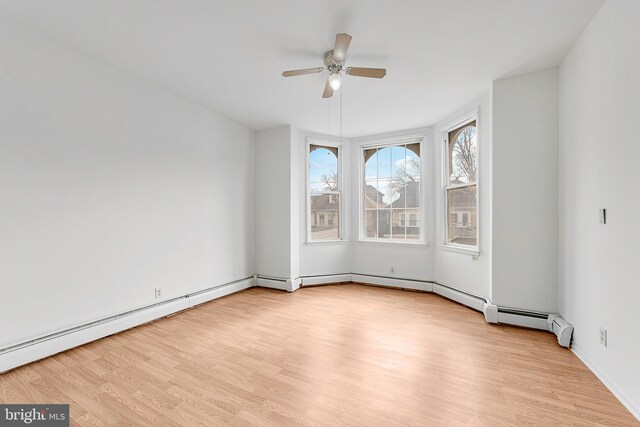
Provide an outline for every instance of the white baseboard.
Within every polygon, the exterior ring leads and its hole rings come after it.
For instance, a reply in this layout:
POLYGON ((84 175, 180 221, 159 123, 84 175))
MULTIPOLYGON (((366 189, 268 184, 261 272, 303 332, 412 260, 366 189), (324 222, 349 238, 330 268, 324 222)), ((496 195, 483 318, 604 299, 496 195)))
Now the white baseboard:
POLYGON ((337 274, 314 276, 310 276, 302 277, 302 287, 306 286, 326 284, 346 282, 352 282, 352 273, 346 273, 344 274, 337 274))
POLYGON ((293 292, 301 287, 302 283, 302 280, 299 276, 298 278, 290 279, 287 280, 287 289, 285 289, 289 292, 293 292))
POLYGON ((481 312, 483 311, 483 307, 487 302, 488 299, 469 294, 463 291, 430 281, 423 281, 408 279, 395 278, 391 277, 352 273, 346 273, 344 274, 313 276, 308 276, 303 278, 303 286, 329 283, 348 282, 358 282, 372 285, 394 287, 405 289, 416 290, 426 292, 434 292, 446 298, 460 303, 481 312))
POLYGON ((452 300, 469 307, 478 311, 483 312, 483 307, 487 299, 474 296, 463 292, 456 289, 441 285, 442 284, 433 283, 433 292, 446 298, 452 300))
POLYGON ((256 286, 260 287, 273 289, 282 290, 289 292, 293 292, 300 288, 302 284, 302 280, 300 277, 296 278, 288 278, 270 277, 257 275, 255 280, 256 286))
POLYGON ((433 282, 426 282, 408 279, 401 279, 379 276, 359 274, 354 273, 352 276, 352 281, 357 282, 375 285, 383 286, 396 287, 406 289, 417 290, 427 292, 433 292, 433 282))
POLYGON ((197 305, 253 286, 253 278, 248 278, 163 302, 129 312, 116 315, 106 319, 57 333, 20 345, 15 345, 0 353, 0 373, 87 343, 140 325, 192 307, 197 305))
POLYGON ((291 279, 271 277, 261 276, 258 275, 256 278, 256 286, 261 287, 280 290, 289 291, 289 286, 287 282, 291 279))
POLYGON ((596 376, 611 392, 631 413, 640 422, 640 403, 633 401, 629 398, 599 369, 593 364, 589 360, 579 347, 573 344, 571 350, 596 376))
POLYGON ((485 321, 488 323, 498 323, 498 306, 487 301, 487 302, 484 303, 482 311, 483 311, 485 317, 485 321))
POLYGON ((200 304, 237 292, 250 288, 254 286, 254 278, 249 278, 224 285, 188 295, 189 307, 193 307, 200 304))

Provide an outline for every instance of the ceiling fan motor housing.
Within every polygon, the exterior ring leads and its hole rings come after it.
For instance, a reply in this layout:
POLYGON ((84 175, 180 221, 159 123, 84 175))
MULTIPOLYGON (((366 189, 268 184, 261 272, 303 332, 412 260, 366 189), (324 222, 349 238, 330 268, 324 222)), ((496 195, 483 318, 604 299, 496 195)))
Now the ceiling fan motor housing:
POLYGON ((329 50, 331 51, 327 51, 324 55, 324 63, 327 68, 328 69, 333 72, 335 70, 340 71, 344 62, 336 62, 334 59, 333 50, 329 50))

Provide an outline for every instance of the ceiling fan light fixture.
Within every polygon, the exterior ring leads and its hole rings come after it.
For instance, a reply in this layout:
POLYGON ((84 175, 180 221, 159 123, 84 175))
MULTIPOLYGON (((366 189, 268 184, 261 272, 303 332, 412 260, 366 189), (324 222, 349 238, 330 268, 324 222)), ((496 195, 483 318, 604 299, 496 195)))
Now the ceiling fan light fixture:
POLYGON ((324 66, 320 67, 283 71, 282 77, 290 77, 308 74, 313 74, 328 71, 331 73, 326 82, 322 96, 324 98, 331 98, 336 90, 340 88, 342 79, 341 72, 343 71, 351 76, 381 79, 386 75, 386 69, 380 68, 344 67, 347 52, 352 38, 349 34, 343 33, 336 34, 336 39, 333 50, 326 51, 324 54, 324 66))
POLYGON ((341 85, 341 75, 339 71, 335 72, 332 72, 328 79, 329 83, 329 84, 334 91, 339 89, 341 85))

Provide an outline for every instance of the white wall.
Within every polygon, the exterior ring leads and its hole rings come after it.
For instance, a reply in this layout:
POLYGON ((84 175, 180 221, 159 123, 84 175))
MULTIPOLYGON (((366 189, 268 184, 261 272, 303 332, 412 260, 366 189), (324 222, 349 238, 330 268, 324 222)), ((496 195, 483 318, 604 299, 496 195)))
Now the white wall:
POLYGON ((640 211, 640 195, 637 184, 640 180, 640 145, 636 125, 640 112, 640 58, 637 54, 640 42, 637 19, 640 15, 640 2, 632 0, 618 0, 606 2, 560 65, 560 213, 559 312, 576 327, 574 349, 633 411, 640 419, 640 311, 638 307, 640 296, 637 263, 640 223, 637 219, 640 211), (599 343, 599 327, 608 329, 608 348, 599 343), (598 211, 607 207, 608 224, 599 224, 598 211))
POLYGON ((292 155, 291 151, 292 131, 291 126, 284 126, 278 128, 256 132, 256 164, 256 272, 260 275, 287 279, 298 276, 292 276, 292 269, 297 268, 292 262, 292 240, 296 237, 291 234, 293 229, 292 200, 292 155))
POLYGON ((434 256, 435 274, 435 281, 474 294, 485 297, 491 297, 491 268, 492 246, 491 216, 492 194, 492 117, 490 92, 488 91, 475 101, 462 108, 434 126, 434 182, 435 252, 434 256), (443 151, 445 146, 443 140, 443 131, 463 116, 478 109, 478 149, 479 220, 480 234, 479 238, 480 254, 475 260, 472 254, 455 252, 443 247, 445 240, 445 210, 443 164, 443 151))
POLYGON ((251 131, 195 105, 94 62, 70 50, 35 37, 5 21, 0 24, 0 195, 3 204, 0 210, 0 284, 0 347, 156 302, 153 288, 163 288, 163 300, 250 276, 254 271, 254 143, 251 131))
POLYGON ((494 81, 492 90, 493 144, 492 290, 491 299, 495 305, 544 312, 557 312, 557 282, 558 185, 558 69, 554 68, 511 78, 494 81))
POLYGON ((290 230, 291 266, 290 278, 295 279, 300 276, 300 253, 299 242, 301 237, 300 230, 300 223, 304 222, 299 213, 300 196, 299 189, 300 182, 304 180, 305 175, 300 173, 299 162, 299 158, 304 152, 303 144, 299 144, 300 133, 298 129, 292 127, 290 137, 290 163, 289 167, 291 176, 289 183, 289 193, 291 198, 289 203, 290 217, 290 230))

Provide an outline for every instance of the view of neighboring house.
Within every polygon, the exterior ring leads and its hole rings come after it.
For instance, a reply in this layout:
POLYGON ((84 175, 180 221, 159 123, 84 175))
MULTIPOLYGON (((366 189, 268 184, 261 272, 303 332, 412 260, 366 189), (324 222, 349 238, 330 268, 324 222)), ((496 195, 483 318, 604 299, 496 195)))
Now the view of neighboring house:
POLYGON ((451 243, 475 246, 477 243, 477 210, 476 191, 477 187, 472 186, 468 187, 464 187, 448 192, 449 219, 448 224, 448 242, 451 243))
POLYGON ((390 204, 392 219, 392 234, 393 238, 420 239, 420 206, 419 201, 420 189, 420 185, 419 181, 409 181, 399 192, 399 197, 390 204))
POLYGON ((312 240, 337 240, 340 238, 339 233, 339 194, 315 194, 311 196, 311 211, 310 215, 311 229, 311 236, 312 240))
POLYGON ((388 216, 386 219, 382 217, 378 218, 378 210, 388 207, 383 201, 384 194, 371 185, 366 185, 363 203, 364 203, 364 224, 365 228, 364 233, 365 237, 373 238, 377 237, 378 233, 382 234, 382 230, 389 230, 389 221, 388 216))

